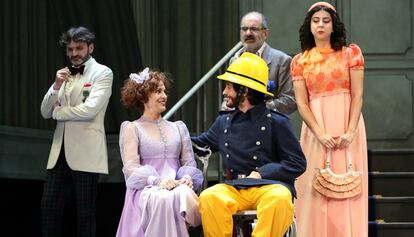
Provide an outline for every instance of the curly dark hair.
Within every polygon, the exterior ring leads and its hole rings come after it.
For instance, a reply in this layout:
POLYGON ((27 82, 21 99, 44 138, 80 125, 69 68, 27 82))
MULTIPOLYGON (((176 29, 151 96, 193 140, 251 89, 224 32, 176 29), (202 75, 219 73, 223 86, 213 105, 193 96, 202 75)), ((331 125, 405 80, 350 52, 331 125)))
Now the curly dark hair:
POLYGON ((138 111, 143 112, 144 110, 144 104, 149 100, 149 95, 157 90, 160 82, 164 84, 167 92, 168 92, 171 82, 166 73, 155 71, 150 70, 149 74, 149 78, 142 83, 138 83, 130 79, 124 80, 124 85, 121 89, 121 100, 124 106, 128 108, 133 107, 137 109, 138 111))
POLYGON ((246 87, 248 89, 246 97, 246 98, 252 105, 256 105, 265 101, 265 94, 263 94, 263 93, 239 84, 235 83, 233 83, 233 87, 237 94, 239 98, 244 92, 246 87))
POLYGON ((314 37, 311 31, 311 20, 314 13, 323 10, 329 13, 332 19, 333 31, 330 38, 331 47, 336 51, 341 50, 343 46, 346 46, 346 31, 345 26, 340 19, 338 14, 332 9, 328 7, 321 5, 317 5, 308 12, 305 18, 304 22, 300 28, 299 33, 299 37, 300 39, 302 52, 309 50, 315 47, 315 42, 314 37))

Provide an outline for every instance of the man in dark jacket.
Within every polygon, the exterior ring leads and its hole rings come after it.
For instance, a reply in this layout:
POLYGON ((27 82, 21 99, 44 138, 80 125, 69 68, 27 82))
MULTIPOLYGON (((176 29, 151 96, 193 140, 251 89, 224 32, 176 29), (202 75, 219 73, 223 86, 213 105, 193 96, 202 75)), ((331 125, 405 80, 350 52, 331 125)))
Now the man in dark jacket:
POLYGON ((206 189, 200 195, 200 209, 205 237, 232 236, 232 215, 241 210, 252 209, 257 209, 258 221, 254 230, 252 236, 283 236, 293 220, 293 198, 296 194, 294 186, 294 180, 306 170, 306 161, 298 141, 291 127, 289 117, 266 108, 265 99, 265 94, 273 96, 267 91, 268 75, 268 68, 266 62, 257 55, 245 52, 234 61, 223 75, 217 77, 226 81, 226 86, 223 92, 228 107, 234 107, 235 110, 222 112, 208 131, 197 137, 193 137, 192 141, 200 146, 209 146, 213 152, 221 152, 226 170, 226 182, 206 189))

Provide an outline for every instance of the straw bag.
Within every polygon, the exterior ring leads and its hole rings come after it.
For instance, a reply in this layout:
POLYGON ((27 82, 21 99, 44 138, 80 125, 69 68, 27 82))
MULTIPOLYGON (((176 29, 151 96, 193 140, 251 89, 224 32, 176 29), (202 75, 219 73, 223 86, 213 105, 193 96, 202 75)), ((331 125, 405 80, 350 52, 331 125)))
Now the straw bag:
POLYGON ((324 196, 329 198, 340 199, 345 199, 354 197, 361 193, 362 189, 361 185, 362 181, 362 172, 356 171, 353 170, 353 167, 349 152, 346 150, 347 166, 347 172, 342 174, 335 174, 331 169, 331 151, 327 149, 327 156, 325 162, 325 169, 319 169, 315 174, 315 178, 313 184, 313 188, 319 193, 324 196))

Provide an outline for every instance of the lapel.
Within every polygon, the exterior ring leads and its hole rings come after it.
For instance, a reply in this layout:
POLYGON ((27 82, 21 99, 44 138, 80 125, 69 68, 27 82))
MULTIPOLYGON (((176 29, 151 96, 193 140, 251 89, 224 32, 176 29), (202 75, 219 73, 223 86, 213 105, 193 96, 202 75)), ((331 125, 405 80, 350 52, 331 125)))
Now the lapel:
MULTIPOLYGON (((266 42, 264 42, 264 46, 263 51, 261 56, 266 62, 270 71, 270 67, 269 65, 271 64, 272 58, 270 47, 266 42)), ((234 59, 238 58, 244 51, 245 50, 243 46, 242 48, 237 51, 232 58, 230 62, 231 63, 232 63, 234 59)))
POLYGON ((58 94, 58 99, 59 103, 61 106, 65 106, 67 103, 65 95, 65 92, 66 82, 64 82, 61 87, 58 94))
POLYGON ((70 91, 69 90, 69 95, 68 95, 70 99, 69 100, 70 105, 73 106, 77 105, 79 100, 78 98, 81 96, 82 92, 83 84, 84 86, 85 77, 84 75, 80 76, 81 75, 77 74, 74 79, 73 85, 70 91))
POLYGON ((262 57, 266 62, 270 69, 270 66, 269 66, 272 60, 272 58, 270 54, 270 48, 268 44, 267 43, 263 43, 265 44, 265 46, 263 50, 262 57))

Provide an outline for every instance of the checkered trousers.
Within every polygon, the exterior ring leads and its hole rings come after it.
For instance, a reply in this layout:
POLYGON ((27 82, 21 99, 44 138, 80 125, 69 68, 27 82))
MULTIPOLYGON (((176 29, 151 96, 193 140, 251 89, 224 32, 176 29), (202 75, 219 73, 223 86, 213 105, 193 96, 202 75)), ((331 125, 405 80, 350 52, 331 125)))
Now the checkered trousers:
POLYGON ((57 162, 54 168, 47 171, 41 204, 42 214, 42 237, 58 237, 63 236, 64 207, 70 200, 72 190, 75 191, 77 211, 77 237, 96 237, 96 209, 97 187, 99 174, 86 172, 75 171, 71 170, 66 161, 64 154, 64 150, 63 147, 57 162))

